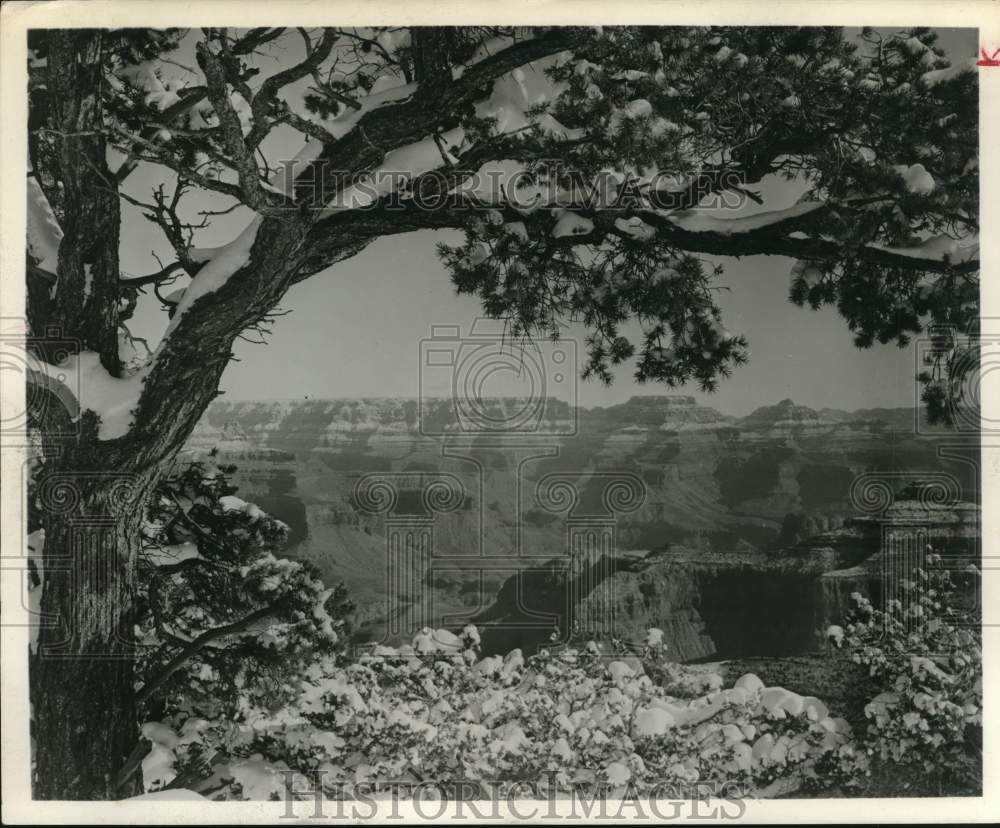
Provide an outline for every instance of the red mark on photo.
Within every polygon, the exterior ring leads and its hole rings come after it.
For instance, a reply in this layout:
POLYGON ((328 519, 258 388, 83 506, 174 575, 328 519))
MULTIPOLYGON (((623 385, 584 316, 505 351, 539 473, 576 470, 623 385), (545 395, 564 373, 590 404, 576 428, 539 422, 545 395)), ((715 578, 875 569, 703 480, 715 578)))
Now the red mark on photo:
POLYGON ((981 58, 977 62, 976 66, 995 67, 1000 66, 1000 48, 996 49, 991 55, 988 55, 985 48, 981 48, 981 58))

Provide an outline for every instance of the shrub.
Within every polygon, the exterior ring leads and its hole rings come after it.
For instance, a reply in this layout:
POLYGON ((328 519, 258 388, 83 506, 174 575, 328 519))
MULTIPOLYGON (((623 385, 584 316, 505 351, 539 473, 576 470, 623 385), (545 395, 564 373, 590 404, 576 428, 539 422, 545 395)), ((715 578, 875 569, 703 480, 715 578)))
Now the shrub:
MULTIPOLYGON (((881 762, 919 771, 940 792, 947 790, 966 792, 982 789, 982 661, 980 617, 975 608, 957 609, 960 599, 950 572, 942 566, 941 556, 931 551, 926 569, 914 569, 912 578, 899 582, 897 595, 880 610, 859 592, 851 595, 853 607, 846 624, 845 643, 854 662, 867 667, 873 696, 863 710, 868 722, 864 742, 867 752, 881 762)), ((976 578, 974 565, 964 574, 976 578)))
POLYGON ((267 685, 280 680, 292 661, 306 662, 314 654, 337 651, 344 631, 342 615, 350 609, 342 587, 326 588, 312 565, 280 557, 288 536, 288 526, 236 496, 227 476, 234 468, 191 462, 180 472, 162 481, 142 523, 143 550, 140 562, 144 577, 135 626, 141 680, 147 684, 162 683, 149 705, 154 711, 180 704, 193 713, 225 708, 243 686, 262 690, 267 685), (171 670, 180 655, 184 662, 171 670))
MULTIPOLYGON (((290 689, 287 703, 275 708, 263 708, 248 694, 236 720, 191 725, 178 715, 167 732, 180 734, 170 749, 179 768, 193 757, 215 752, 226 757, 196 789, 219 798, 281 797, 289 768, 311 777, 318 772, 330 794, 356 783, 431 780, 438 784, 544 779, 561 791, 584 788, 593 791, 647 793, 664 784, 714 783, 754 795, 776 780, 793 776, 819 785, 835 777, 838 767, 856 761, 846 721, 830 717, 823 702, 779 688, 764 688, 756 677, 746 675, 733 687, 686 700, 677 698, 644 674, 638 659, 620 660, 603 656, 596 645, 545 652, 526 660, 518 649, 503 657, 477 655, 478 633, 471 625, 459 637, 445 631, 425 631, 400 648, 379 647, 352 662, 336 654, 317 659, 290 689)), ((662 660, 662 644, 644 647, 641 658, 648 662, 662 660)))

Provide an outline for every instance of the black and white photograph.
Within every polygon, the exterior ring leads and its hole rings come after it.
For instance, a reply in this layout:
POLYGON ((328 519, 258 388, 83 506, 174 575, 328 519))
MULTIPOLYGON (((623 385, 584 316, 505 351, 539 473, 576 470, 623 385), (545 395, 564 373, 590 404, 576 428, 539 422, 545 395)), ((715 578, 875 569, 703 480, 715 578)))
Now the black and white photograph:
POLYGON ((10 2, 3 5, 3 251, 0 347, 3 465, 3 820, 167 822, 319 820, 668 821, 773 819, 984 820, 998 781, 989 703, 990 488, 1000 470, 1000 305, 980 266, 998 260, 985 197, 994 180, 1000 79, 1000 20, 992 3, 832 7, 642 4, 632 17, 598 4, 440 5, 434 18, 389 3, 367 12, 344 4, 10 2))

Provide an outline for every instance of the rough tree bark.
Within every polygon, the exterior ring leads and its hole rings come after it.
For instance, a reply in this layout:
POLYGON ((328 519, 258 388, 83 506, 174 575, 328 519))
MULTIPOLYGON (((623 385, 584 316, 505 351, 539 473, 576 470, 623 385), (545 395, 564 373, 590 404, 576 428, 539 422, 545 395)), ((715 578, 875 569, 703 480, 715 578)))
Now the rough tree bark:
MULTIPOLYGON (((38 483, 46 538, 41 608, 48 622, 40 631, 38 650, 32 660, 30 682, 36 749, 35 795, 44 798, 106 798, 114 796, 112 776, 134 740, 133 665, 129 649, 131 610, 135 589, 133 561, 138 552, 138 514, 135 501, 153 478, 116 469, 113 458, 97 446, 95 421, 91 415, 79 421, 76 438, 49 444, 55 451, 38 483), (111 693, 118 703, 106 703, 111 693)), ((63 188, 59 196, 64 220, 59 256, 60 278, 43 299, 29 304, 29 324, 35 337, 61 339, 68 350, 96 350, 108 372, 118 373, 118 257, 119 203, 106 162, 105 143, 101 134, 102 38, 99 33, 58 32, 52 35, 47 77, 50 90, 49 128, 59 136, 54 155, 63 188)))
POLYGON ((137 792, 134 787, 116 791, 115 775, 136 741, 132 636, 141 503, 155 480, 155 469, 141 474, 117 470, 99 451, 86 451, 87 441, 80 440, 76 450, 49 464, 38 483, 38 499, 43 511, 45 535, 44 576, 41 609, 45 617, 53 620, 40 631, 38 650, 31 663, 31 690, 36 748, 35 797, 47 799, 112 798, 137 792))

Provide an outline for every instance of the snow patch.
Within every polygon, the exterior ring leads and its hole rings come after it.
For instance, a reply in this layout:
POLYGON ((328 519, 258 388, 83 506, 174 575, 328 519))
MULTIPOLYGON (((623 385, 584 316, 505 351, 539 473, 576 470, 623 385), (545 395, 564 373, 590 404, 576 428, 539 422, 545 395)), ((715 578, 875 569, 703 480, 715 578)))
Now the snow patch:
POLYGON ((158 567, 172 565, 186 560, 202 558, 196 544, 191 542, 185 542, 180 544, 146 549, 143 554, 146 560, 154 566, 158 567))
POLYGON ((223 510, 224 511, 242 511, 250 504, 235 495, 227 495, 219 498, 219 503, 223 510))
POLYGON ((930 194, 936 187, 936 181, 921 163, 910 165, 895 165, 893 168, 903 179, 909 192, 925 195, 930 194))
POLYGON ((616 220, 614 225, 616 229, 637 241, 648 241, 655 237, 656 232, 654 228, 637 217, 632 217, 628 219, 620 218, 616 220))
POLYGON ((328 206, 323 212, 324 216, 331 215, 342 210, 361 209, 374 203, 378 197, 389 194, 403 181, 451 164, 457 164, 458 160, 447 148, 460 146, 464 138, 464 129, 458 127, 435 137, 431 136, 388 153, 380 167, 372 172, 369 180, 363 184, 350 186, 335 196, 336 203, 328 206))
POLYGON ((897 247, 875 244, 869 246, 895 254, 911 258, 943 260, 947 256, 952 263, 959 264, 971 261, 977 258, 979 254, 979 236, 961 240, 956 240, 946 235, 939 235, 927 239, 915 245, 897 247))
POLYGON ((157 64, 153 61, 146 61, 141 63, 124 67, 117 75, 136 90, 146 93, 144 99, 145 105, 158 110, 162 112, 180 100, 179 94, 170 88, 173 84, 165 83, 157 73, 157 64))
POLYGON ((675 717, 667 710, 659 706, 655 706, 639 710, 635 717, 633 727, 634 735, 638 738, 653 738, 665 734, 676 725, 675 717))
POLYGON ((824 272, 808 261, 800 260, 793 267, 791 271, 791 277, 793 282, 802 279, 805 285, 810 289, 816 286, 824 279, 824 272))
POLYGON ((952 65, 946 68, 930 71, 921 75, 921 81, 926 87, 931 88, 941 83, 950 81, 965 74, 975 72, 977 63, 975 58, 968 58, 952 65))
POLYGON ((576 235, 585 235, 591 233, 595 227, 591 220, 570 211, 564 211, 552 231, 553 238, 559 238, 576 235))
POLYGON ((623 117, 628 118, 634 118, 647 116, 651 115, 653 110, 650 102, 645 99, 637 99, 630 102, 623 107, 622 112, 623 117))
POLYGON ((454 653, 461 652, 464 648, 462 640, 449 631, 444 629, 433 630, 426 627, 412 639, 412 647, 418 654, 443 653, 454 653))
MULTIPOLYGON (((294 181, 297 174, 302 171, 321 154, 324 145, 320 140, 311 139, 306 142, 294 157, 281 165, 267 183, 268 188, 292 197, 294 181)), ((191 251, 192 258, 196 261, 204 260, 198 258, 199 252, 203 255, 210 255, 215 249, 204 250, 196 249, 191 251)))
POLYGON ((865 164, 870 165, 874 164, 877 158, 875 151, 871 148, 863 146, 857 149, 856 156, 862 160, 865 164))
POLYGON ((158 722, 146 722, 141 729, 142 735, 152 742, 152 748, 142 761, 142 774, 144 787, 147 792, 160 788, 170 783, 176 776, 175 763, 176 757, 172 749, 179 744, 179 738, 166 726, 158 722))
POLYGON ((52 210, 42 190, 34 176, 29 176, 27 180, 27 245, 32 256, 38 263, 38 267, 54 275, 58 273, 58 250, 63 234, 52 210))
POLYGON ((181 300, 178 304, 164 337, 164 342, 177 326, 185 311, 197 300, 220 289, 226 284, 230 277, 248 262, 252 246, 256 238, 258 229, 262 221, 262 217, 258 216, 230 243, 216 250, 215 254, 203 267, 187 287, 181 300))
POLYGON ((59 396, 68 408, 75 408, 70 413, 73 420, 77 420, 83 411, 93 411, 100 419, 98 434, 99 440, 111 440, 124 436, 132 425, 133 413, 138 404, 148 367, 124 378, 113 378, 103 366, 97 353, 90 351, 83 351, 78 354, 69 356, 56 366, 36 360, 32 365, 42 372, 43 377, 36 377, 34 381, 44 381, 52 392, 59 396))
POLYGON ((150 792, 127 798, 122 801, 196 801, 207 802, 211 801, 206 797, 191 790, 178 788, 167 790, 150 792))
POLYGON ((827 639, 838 648, 841 648, 844 640, 845 634, 843 627, 839 625, 831 625, 827 628, 826 635, 827 639))
POLYGON ((231 771, 235 782, 240 785, 243 798, 251 800, 270 800, 272 796, 281 797, 285 795, 287 790, 285 780, 288 767, 283 761, 273 764, 266 762, 262 754, 255 754, 241 762, 231 765, 231 771))
POLYGON ((749 232, 767 227, 786 220, 806 215, 823 207, 825 202, 813 201, 805 201, 785 209, 763 212, 750 216, 728 219, 707 215, 699 210, 688 210, 675 213, 669 217, 670 221, 681 229, 691 232, 712 232, 724 235, 729 235, 749 232))

